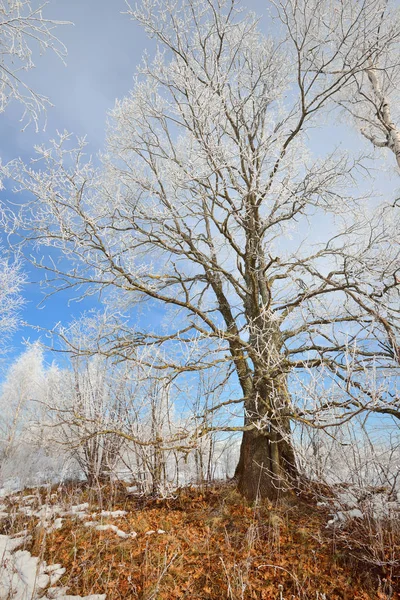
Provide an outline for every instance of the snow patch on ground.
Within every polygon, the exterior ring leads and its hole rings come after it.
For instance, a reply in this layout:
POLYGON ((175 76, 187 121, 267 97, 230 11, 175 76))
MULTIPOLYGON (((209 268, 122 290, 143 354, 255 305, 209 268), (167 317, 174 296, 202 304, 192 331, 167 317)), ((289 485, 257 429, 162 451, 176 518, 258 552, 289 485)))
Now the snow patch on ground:
MULTIPOLYGON (((0 535, 0 600, 12 599, 17 600, 71 600, 106 600, 106 594, 92 595, 84 597, 66 595, 67 587, 55 587, 57 583, 66 570, 59 564, 48 565, 45 561, 31 555, 30 551, 19 549, 31 540, 26 529, 11 536, 7 535, 0 535)), ((49 509, 53 507, 43 506, 34 516, 49 516, 49 509)), ((62 518, 58 517, 48 530, 62 528, 62 518)), ((27 497, 23 501, 29 505, 31 499, 27 497)), ((50 509, 50 516, 55 515, 50 509)))
POLYGON ((24 531, 15 536, 0 535, 0 599, 14 598, 12 600, 49 600, 57 598, 58 600, 106 600, 106 594, 86 596, 84 599, 80 596, 72 596, 66 595, 67 589, 54 587, 66 570, 59 564, 48 565, 37 557, 32 556, 29 551, 17 549, 29 540, 24 531))
POLYGON ((331 514, 332 518, 327 522, 327 527, 335 526, 339 526, 353 519, 361 519, 370 518, 380 520, 385 519, 389 519, 395 516, 400 518, 400 502, 388 490, 379 488, 377 489, 359 489, 355 487, 340 488, 336 494, 335 498, 322 502, 318 502, 318 506, 329 506, 331 509, 331 514))
POLYGON ((123 539, 132 538, 137 537, 137 533, 133 531, 129 533, 124 532, 116 526, 111 524, 100 524, 95 521, 88 521, 84 523, 84 527, 91 527, 99 531, 105 531, 109 530, 115 532, 117 536, 123 539))
POLYGON ((105 517, 113 517, 117 518, 122 517, 127 515, 127 511, 123 510, 108 511, 102 510, 100 514, 100 516, 105 517))
MULTIPOLYGON (((39 523, 38 526, 44 527, 49 533, 62 527, 63 522, 63 518, 68 517, 83 520, 88 518, 87 510, 89 509, 89 504, 85 503, 77 505, 73 505, 69 510, 65 510, 65 507, 58 505, 51 505, 45 504, 38 508, 34 508, 30 505, 33 503, 33 499, 27 502, 28 506, 24 505, 18 507, 18 511, 28 517, 35 517, 39 519, 39 523)), ((19 501, 24 502, 24 498, 18 498, 19 501)), ((126 511, 114 511, 117 513, 121 513, 126 511)), ((18 499, 12 498, 15 503, 18 499)), ((0 511, 0 519, 2 513, 0 511)))
MULTIPOLYGON (((48 565, 38 557, 32 556, 30 552, 21 548, 31 540, 28 530, 24 530, 14 535, 0 535, 0 600, 12 598, 14 600, 77 600, 105 600, 105 594, 82 597, 67 595, 67 587, 57 587, 57 582, 66 571, 60 564, 48 565)), ((134 531, 127 533, 114 524, 103 523, 101 519, 119 519, 125 517, 128 513, 124 510, 104 510, 89 513, 89 503, 73 504, 67 511, 65 506, 57 504, 41 504, 40 495, 32 495, 26 496, 15 494, 7 497, 8 506, 0 503, 0 519, 9 516, 8 510, 11 504, 11 514, 19 513, 29 518, 38 518, 37 528, 43 527, 49 533, 62 528, 65 517, 86 521, 83 526, 100 531, 111 531, 122 539, 136 538, 138 534, 134 531)), ((164 530, 158 529, 145 532, 147 536, 165 534, 164 530)), ((53 494, 52 501, 58 499, 53 494)))
POLYGON ((45 561, 40 561, 39 557, 34 557, 26 550, 19 550, 17 549, 30 539, 23 535, 14 536, 12 537, 0 535, 0 598, 29 599, 37 599, 48 586, 54 586, 66 570, 59 565, 47 565, 45 561))

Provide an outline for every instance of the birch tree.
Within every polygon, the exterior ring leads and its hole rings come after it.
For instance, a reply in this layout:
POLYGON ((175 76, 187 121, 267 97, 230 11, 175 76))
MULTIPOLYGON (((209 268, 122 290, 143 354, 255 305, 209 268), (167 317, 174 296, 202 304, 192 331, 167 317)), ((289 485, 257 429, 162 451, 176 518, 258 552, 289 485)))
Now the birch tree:
MULTIPOLYGON (((385 286, 381 258, 387 233, 378 217, 368 218, 367 195, 357 191, 362 163, 355 155, 333 150, 314 157, 307 139, 315 126, 322 124, 358 74, 369 71, 372 51, 379 61, 400 30, 399 21, 392 20, 376 49, 382 2, 375 0, 360 2, 287 1, 270 5, 280 24, 269 37, 261 34, 256 16, 242 12, 238 0, 170 0, 161 6, 156 0, 144 0, 138 9, 129 11, 159 44, 154 60, 144 57, 133 91, 116 105, 111 114, 106 151, 98 170, 85 158, 83 141, 74 147, 68 134, 39 150, 44 167, 14 164, 13 177, 33 195, 14 222, 40 250, 45 246, 58 248, 69 262, 38 259, 36 265, 53 272, 52 284, 58 289, 77 287, 83 295, 101 292, 104 299, 132 317, 139 302, 158 309, 159 323, 118 328, 104 339, 108 352, 127 359, 140 348, 163 347, 162 357, 152 368, 173 372, 176 380, 192 373, 228 367, 230 390, 212 410, 229 416, 229 421, 215 427, 205 415, 201 426, 196 418, 197 436, 222 430, 242 433, 241 453, 236 472, 239 490, 249 498, 274 497, 286 491, 299 475, 291 439, 291 422, 294 418, 317 427, 345 422, 348 412, 373 409, 375 398, 353 396, 359 386, 367 386, 370 366, 383 378, 396 367, 378 344, 384 326, 364 300, 385 286), (332 393, 315 398, 313 406, 290 385, 296 371, 301 382, 311 378, 332 383, 332 393), (361 268, 369 263, 367 275, 361 268)), ((391 293, 397 294, 399 284, 391 279, 391 293)), ((388 399, 380 397, 382 408, 388 399)))

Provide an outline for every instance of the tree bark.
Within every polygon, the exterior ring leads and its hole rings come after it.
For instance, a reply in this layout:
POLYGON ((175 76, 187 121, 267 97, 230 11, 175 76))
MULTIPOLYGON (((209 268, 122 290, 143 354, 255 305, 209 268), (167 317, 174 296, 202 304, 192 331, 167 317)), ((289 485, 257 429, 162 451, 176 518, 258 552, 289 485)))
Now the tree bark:
POLYGON ((298 474, 293 447, 291 441, 290 419, 285 415, 279 416, 279 412, 283 412, 285 399, 287 393, 286 382, 274 381, 264 388, 264 392, 263 401, 253 399, 245 405, 245 425, 254 425, 253 429, 247 430, 243 433, 238 464, 235 473, 238 489, 247 499, 253 501, 259 498, 275 499, 283 495, 290 494, 298 474), (277 389, 283 390, 278 396, 272 391, 277 389), (260 429, 259 424, 262 419, 264 426, 260 429), (276 406, 278 401, 281 406, 276 406))
POLYGON ((252 501, 261 498, 275 499, 290 492, 293 486, 293 479, 296 473, 293 449, 289 441, 281 437, 279 433, 271 434, 267 439, 266 435, 256 430, 244 432, 241 444, 240 457, 235 473, 239 492, 252 501))

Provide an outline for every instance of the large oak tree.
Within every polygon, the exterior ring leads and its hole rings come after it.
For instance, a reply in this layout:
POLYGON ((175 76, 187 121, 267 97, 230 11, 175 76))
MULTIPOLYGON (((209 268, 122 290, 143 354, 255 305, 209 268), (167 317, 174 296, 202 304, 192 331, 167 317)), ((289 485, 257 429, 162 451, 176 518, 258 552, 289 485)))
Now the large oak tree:
MULTIPOLYGON (((27 241, 62 250, 62 259, 38 260, 37 264, 52 272, 56 288, 78 287, 82 294, 101 291, 131 315, 138 303, 147 302, 169 320, 139 329, 116 328, 104 351, 130 359, 142 347, 165 347, 151 367, 180 378, 196 370, 219 369, 228 364, 228 373, 240 392, 227 397, 211 410, 231 411, 232 419, 223 429, 243 432, 240 457, 236 472, 239 488, 247 497, 274 496, 286 490, 298 475, 291 437, 291 422, 294 418, 318 427, 342 422, 358 411, 391 408, 393 385, 371 395, 371 381, 394 376, 396 365, 387 341, 385 323, 396 323, 398 246, 393 246, 392 203, 370 203, 361 175, 366 167, 361 157, 326 145, 327 150, 311 151, 317 124, 321 141, 331 134, 338 111, 359 88, 360 77, 369 77, 375 95, 372 64, 385 63, 385 53, 397 43, 400 25, 394 13, 384 12, 382 0, 344 1, 311 0, 271 2, 271 35, 262 34, 256 17, 241 10, 239 0, 145 0, 132 14, 158 43, 154 59, 144 58, 132 92, 115 106, 110 121, 106 151, 99 170, 84 158, 83 143, 71 150, 68 134, 41 151, 44 169, 16 164, 12 175, 34 196, 21 210, 15 222, 27 241), (297 392, 310 380, 319 382, 319 396, 297 392), (302 387, 294 389, 291 380, 295 372, 302 387), (239 422, 237 408, 243 406, 244 422, 239 422)), ((198 436, 210 429, 205 416, 203 429, 196 418, 198 436)))

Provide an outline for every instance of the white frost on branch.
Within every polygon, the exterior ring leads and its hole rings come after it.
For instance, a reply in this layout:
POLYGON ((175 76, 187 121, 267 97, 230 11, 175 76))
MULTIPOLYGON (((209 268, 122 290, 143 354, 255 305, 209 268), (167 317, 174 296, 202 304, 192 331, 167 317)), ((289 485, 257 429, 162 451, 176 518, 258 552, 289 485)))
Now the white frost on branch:
POLYGON ((22 120, 27 120, 27 124, 33 121, 37 128, 40 113, 50 104, 49 99, 34 90, 24 79, 23 73, 34 68, 33 54, 36 50, 42 53, 48 50, 53 50, 62 60, 66 55, 66 48, 53 33, 56 27, 65 23, 49 19, 44 16, 43 11, 49 2, 34 0, 0 0, 0 115, 13 99, 20 103, 24 109, 22 120))

